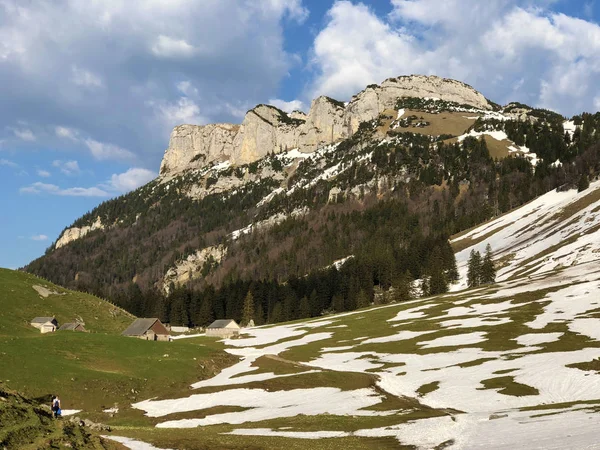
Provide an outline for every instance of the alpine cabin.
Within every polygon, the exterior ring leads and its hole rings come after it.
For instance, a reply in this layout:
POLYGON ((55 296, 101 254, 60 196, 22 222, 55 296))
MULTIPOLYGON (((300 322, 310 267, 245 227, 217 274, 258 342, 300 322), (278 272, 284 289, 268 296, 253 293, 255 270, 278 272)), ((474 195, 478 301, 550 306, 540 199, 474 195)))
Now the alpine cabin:
POLYGON ((240 327, 234 320, 230 319, 224 319, 220 320, 215 320, 212 324, 207 327, 206 332, 206 336, 213 336, 227 338, 239 335, 240 327))

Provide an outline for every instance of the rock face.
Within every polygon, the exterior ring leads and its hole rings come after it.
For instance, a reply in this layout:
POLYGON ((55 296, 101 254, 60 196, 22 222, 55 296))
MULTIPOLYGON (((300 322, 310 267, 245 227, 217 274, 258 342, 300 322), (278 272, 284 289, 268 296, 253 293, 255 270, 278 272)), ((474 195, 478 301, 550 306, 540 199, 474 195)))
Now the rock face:
POLYGON ((101 221, 100 217, 97 217, 96 221, 92 225, 79 228, 75 227, 70 228, 64 231, 60 238, 55 242, 55 248, 57 249, 73 241, 83 237, 90 232, 99 229, 103 229, 105 228, 101 221))
POLYGON ((180 261, 173 267, 168 270, 163 279, 163 291, 167 294, 169 294, 171 282, 176 286, 183 284, 193 279, 196 279, 202 276, 202 270, 206 264, 219 264, 228 249, 221 245, 205 248, 190 255, 184 260, 180 261))
POLYGON ((307 115, 299 111, 288 114, 270 105, 259 105, 247 113, 241 125, 226 124, 196 125, 182 125, 175 127, 171 135, 169 147, 165 152, 160 173, 164 176, 173 175, 190 168, 199 168, 211 163, 226 161, 239 165, 253 162, 272 152, 276 153, 294 148, 305 153, 310 153, 320 146, 332 143, 353 135, 361 123, 377 118, 385 109, 394 109, 397 99, 403 97, 434 98, 468 105, 488 111, 492 107, 482 94, 462 82, 431 76, 414 75, 387 79, 380 85, 372 85, 355 95, 347 105, 324 96, 314 99, 307 115))

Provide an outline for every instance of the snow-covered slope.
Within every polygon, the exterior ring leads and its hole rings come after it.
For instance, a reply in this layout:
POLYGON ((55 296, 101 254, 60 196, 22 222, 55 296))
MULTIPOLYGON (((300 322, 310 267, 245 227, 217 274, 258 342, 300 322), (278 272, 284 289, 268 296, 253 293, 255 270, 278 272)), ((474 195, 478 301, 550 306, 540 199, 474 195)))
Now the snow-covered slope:
POLYGON ((600 181, 596 181, 585 191, 551 192, 518 209, 456 238, 453 243, 462 249, 457 255, 463 280, 468 256, 472 249, 482 250, 490 242, 502 265, 496 284, 408 302, 377 307, 292 324, 246 329, 243 338, 224 341, 228 352, 241 357, 241 361, 212 378, 193 384, 194 393, 182 398, 143 401, 132 406, 157 419, 157 427, 181 431, 199 426, 230 425, 229 434, 293 439, 394 438, 401 444, 422 449, 563 449, 598 448, 596 431, 600 423, 600 270, 600 181), (211 414, 210 408, 238 408, 234 411, 211 414), (358 379, 365 376, 373 378, 365 385, 358 379))
POLYGON ((483 253, 488 242, 501 264, 497 280, 507 280, 517 276, 539 274, 561 268, 592 261, 597 261, 600 257, 600 181, 596 181, 586 190, 579 193, 575 190, 560 192, 552 191, 517 209, 470 231, 454 239, 451 244, 462 250, 455 255, 461 276, 461 283, 453 287, 455 291, 466 287, 467 262, 471 249, 483 253))

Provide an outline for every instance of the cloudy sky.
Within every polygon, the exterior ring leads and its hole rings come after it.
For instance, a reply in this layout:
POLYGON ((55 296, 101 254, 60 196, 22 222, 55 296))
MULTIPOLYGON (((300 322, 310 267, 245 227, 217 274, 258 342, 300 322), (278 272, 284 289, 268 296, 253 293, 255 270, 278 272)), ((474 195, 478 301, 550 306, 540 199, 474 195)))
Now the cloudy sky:
POLYGON ((431 74, 463 80, 499 104, 514 100, 556 110, 567 116, 600 108, 600 0, 375 0, 369 1, 289 0, 0 0, 0 266, 17 268, 43 253, 65 226, 101 202, 135 188, 155 177, 172 127, 181 123, 240 122, 245 112, 257 103, 271 103, 283 109, 306 109, 313 97, 322 93, 343 101, 370 83, 378 83, 388 77, 414 73, 431 74))

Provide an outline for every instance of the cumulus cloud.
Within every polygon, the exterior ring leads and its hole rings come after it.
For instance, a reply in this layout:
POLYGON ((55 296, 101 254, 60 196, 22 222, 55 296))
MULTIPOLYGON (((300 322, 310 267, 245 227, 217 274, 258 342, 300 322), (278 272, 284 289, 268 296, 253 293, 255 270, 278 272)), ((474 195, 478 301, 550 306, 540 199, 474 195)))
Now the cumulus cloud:
POLYGON ((38 169, 37 172, 38 176, 46 178, 51 176, 51 173, 49 171, 41 169, 38 169))
POLYGON ((19 139, 23 141, 31 142, 36 141, 36 137, 33 132, 29 129, 13 129, 13 132, 15 136, 19 139))
POLYGON ((73 65, 71 69, 72 71, 72 80, 76 85, 91 88, 96 88, 102 86, 102 82, 101 78, 97 75, 87 70, 80 68, 75 65, 73 65))
POLYGON ((182 0, 136 2, 127 0, 81 2, 70 0, 44 1, 1 0, 0 5, 0 91, 3 100, 0 104, 0 140, 3 132, 14 138, 10 127, 20 129, 15 120, 27 120, 32 130, 55 130, 54 134, 43 141, 45 145, 65 146, 66 140, 89 149, 102 160, 107 155, 130 156, 131 149, 157 166, 167 143, 165 124, 180 121, 206 122, 238 120, 225 105, 248 104, 252 106, 276 95, 280 82, 298 62, 284 47, 283 25, 302 23, 309 14, 301 0, 224 0, 205 2, 182 0), (182 79, 190 84, 178 84, 182 79))
POLYGON ((208 122, 208 120, 200 114, 200 108, 193 100, 187 97, 180 97, 177 101, 172 103, 168 102, 154 103, 148 103, 154 109, 156 117, 165 131, 170 132, 175 125, 184 124, 204 124, 208 122))
POLYGON ((51 166, 58 168, 63 174, 70 175, 75 175, 80 174, 81 170, 77 161, 75 160, 64 161, 60 160, 54 160, 51 166))
MULTIPOLYGON (((20 188, 20 194, 47 194, 61 196, 88 197, 108 197, 129 192, 147 183, 157 177, 157 173, 147 169, 134 167, 127 170, 126 172, 118 174, 113 174, 109 180, 96 186, 88 187, 78 187, 62 188, 57 185, 48 183, 38 182, 20 188)), ((53 162, 53 166, 63 169, 70 166, 80 170, 76 161, 63 162, 58 160, 53 162)))
POLYGON ((32 237, 30 239, 34 241, 44 241, 48 240, 48 236, 43 234, 39 234, 39 235, 30 236, 32 237))
POLYGON ((300 100, 296 99, 291 101, 286 101, 279 99, 270 99, 269 104, 274 106, 288 113, 290 113, 296 110, 303 111, 304 109, 304 103, 300 100))
POLYGON ((315 39, 310 65, 316 73, 309 95, 326 94, 345 100, 368 84, 393 76, 415 73, 432 74, 458 79, 469 83, 493 100, 503 103, 514 100, 554 109, 569 115, 594 108, 593 100, 598 92, 597 80, 600 76, 600 26, 592 22, 549 11, 547 7, 551 2, 547 0, 491 0, 484 2, 477 0, 391 0, 392 12, 386 17, 379 17, 367 6, 346 1, 337 1, 327 14, 327 22, 315 39))
POLYGON ((153 172, 153 171, 141 168, 131 168, 122 174, 113 174, 110 180, 109 185, 110 188, 121 193, 125 193, 133 190, 147 183, 157 177, 157 173, 153 172))
POLYGON ((40 194, 44 193, 53 195, 64 196, 89 197, 105 197, 109 195, 107 192, 97 187, 93 187, 85 188, 81 187, 61 188, 57 185, 39 182, 37 182, 27 186, 20 188, 20 193, 29 194, 40 194))
POLYGON ((69 139, 73 141, 77 141, 78 139, 78 131, 74 130, 67 127, 59 126, 55 128, 55 133, 57 137, 69 139))
POLYGON ((19 165, 10 160, 4 159, 0 159, 0 166, 4 166, 16 168, 19 165))
POLYGON ((93 139, 85 139, 85 143, 92 155, 97 160, 130 160, 135 158, 135 155, 131 152, 116 145, 97 141, 93 139))
POLYGON ((161 35, 160 34, 151 49, 156 56, 168 58, 184 58, 193 56, 196 50, 195 48, 183 39, 176 39, 169 36, 161 35))

